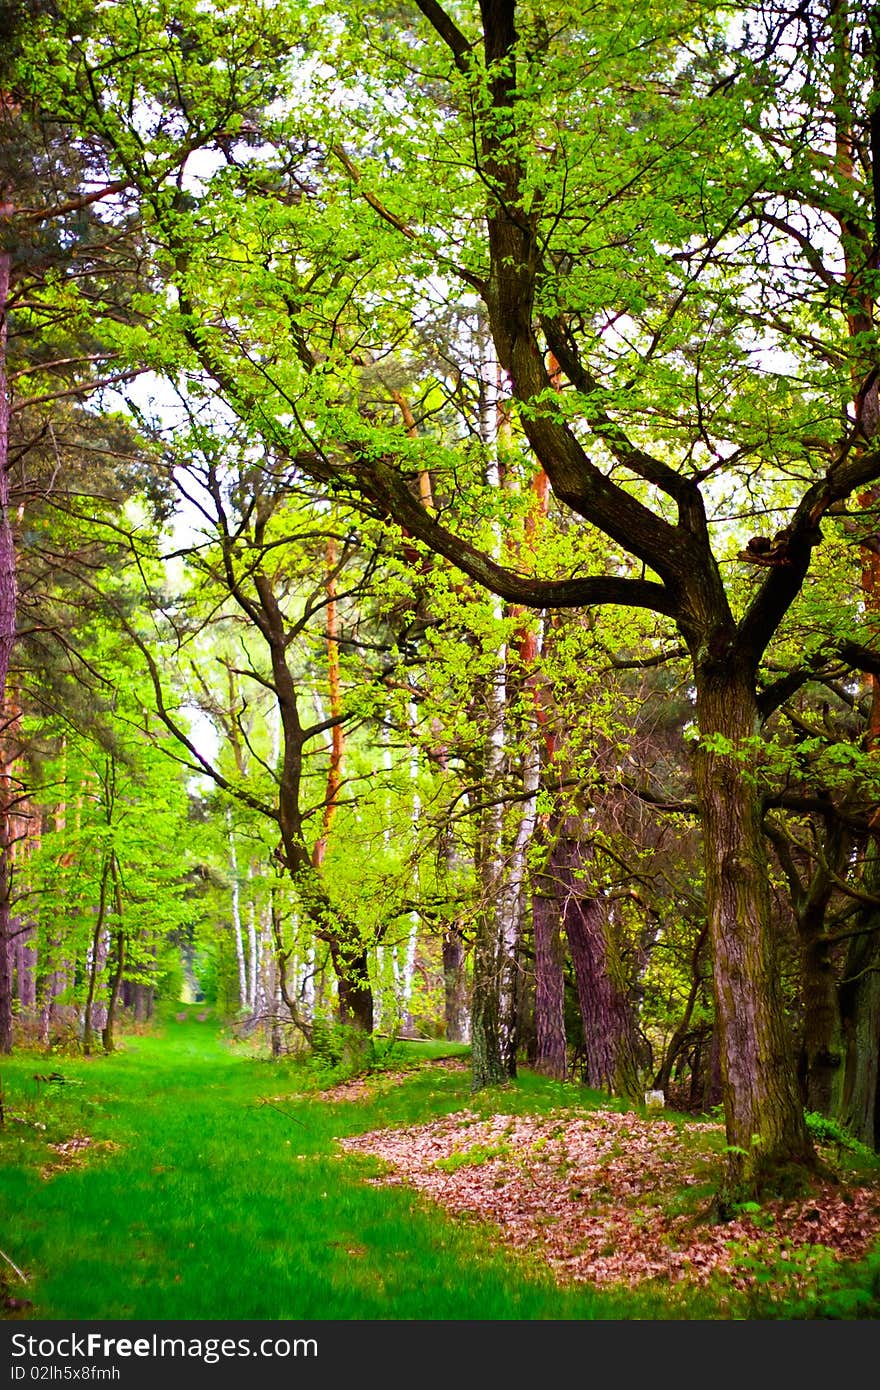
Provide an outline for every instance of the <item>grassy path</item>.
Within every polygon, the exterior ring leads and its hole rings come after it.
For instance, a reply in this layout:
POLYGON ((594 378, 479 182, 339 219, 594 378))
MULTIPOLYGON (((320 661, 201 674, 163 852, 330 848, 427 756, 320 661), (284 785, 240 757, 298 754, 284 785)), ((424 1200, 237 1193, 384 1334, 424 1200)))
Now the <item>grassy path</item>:
POLYGON ((333 1137, 442 1114, 472 1104, 466 1074, 428 1067, 372 1101, 333 1104, 302 1094, 303 1074, 294 1064, 258 1061, 229 1046, 211 1025, 190 1018, 168 1024, 165 1034, 127 1039, 124 1051, 109 1058, 51 1060, 27 1054, 4 1060, 2 1067, 7 1122, 0 1134, 0 1246, 30 1277, 26 1288, 11 1280, 6 1290, 31 1299, 26 1319, 389 1319, 480 1319, 663 1318, 643 1297, 623 1302, 582 1289, 560 1292, 543 1270, 500 1251, 486 1227, 453 1221, 406 1190, 372 1187, 365 1181, 376 1161, 341 1154, 333 1137), (33 1073, 56 1067, 72 1085, 37 1082, 33 1073), (64 1153, 48 1146, 88 1135, 91 1147, 64 1153))

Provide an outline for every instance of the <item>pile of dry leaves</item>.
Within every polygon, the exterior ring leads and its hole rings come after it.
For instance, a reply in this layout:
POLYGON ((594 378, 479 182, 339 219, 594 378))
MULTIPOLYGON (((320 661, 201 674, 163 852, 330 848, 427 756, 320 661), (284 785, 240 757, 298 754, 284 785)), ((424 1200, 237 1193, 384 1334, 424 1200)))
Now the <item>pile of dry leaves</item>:
POLYGON ((537 1117, 497 1115, 487 1120, 466 1110, 419 1128, 384 1130, 339 1141, 346 1150, 377 1156, 390 1166, 377 1183, 408 1183, 455 1214, 475 1216, 496 1223, 502 1239, 513 1247, 539 1254, 559 1279, 634 1286, 648 1279, 705 1283, 717 1272, 729 1287, 744 1291, 751 1286, 757 1265, 774 1265, 791 1288, 805 1288, 820 1261, 861 1258, 880 1234, 880 1190, 876 1184, 857 1186, 823 1183, 805 1200, 768 1203, 722 1226, 708 1221, 703 1193, 720 1172, 720 1126, 694 1123, 683 1129, 661 1117, 598 1110, 537 1117))
POLYGON ((97 1152, 112 1152, 120 1147, 111 1140, 96 1141, 89 1136, 77 1133, 65 1141, 48 1144, 48 1148, 58 1155, 56 1159, 44 1165, 40 1171, 41 1178, 48 1179, 72 1168, 83 1166, 89 1154, 97 1152))

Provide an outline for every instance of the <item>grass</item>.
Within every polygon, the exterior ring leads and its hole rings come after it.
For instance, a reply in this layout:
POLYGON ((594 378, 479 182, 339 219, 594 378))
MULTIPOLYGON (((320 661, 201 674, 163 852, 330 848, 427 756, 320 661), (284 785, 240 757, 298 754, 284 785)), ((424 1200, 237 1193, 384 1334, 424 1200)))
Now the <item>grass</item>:
MULTIPOLYGON (((189 1009, 186 1021, 169 1020, 163 1031, 125 1038, 123 1050, 107 1058, 58 1057, 20 1053, 2 1063, 6 1124, 0 1132, 2 1251, 29 1278, 25 1286, 6 1265, 6 1292, 31 1300, 26 1319, 396 1320, 682 1319, 718 1316, 704 1298, 673 1306, 661 1292, 600 1293, 586 1286, 561 1290, 540 1263, 501 1250, 490 1226, 454 1220, 404 1187, 374 1187, 364 1180, 380 1171, 376 1160, 340 1153, 335 1138, 389 1125, 416 1123, 467 1107, 482 1114, 548 1111, 572 1103, 572 1089, 527 1073, 510 1089, 471 1095, 467 1073, 423 1066, 404 1082, 359 1100, 328 1103, 314 1095, 314 1075, 301 1062, 260 1060, 189 1009), (58 1070, 64 1083, 33 1079, 58 1070), (87 1148, 70 1142, 80 1136, 92 1140, 87 1148)), ((433 1050, 411 1046, 384 1059, 394 1070, 425 1060, 433 1050)), ((577 1088, 577 1108, 609 1101, 577 1088)), ((437 1044, 434 1054, 456 1050, 437 1044)))

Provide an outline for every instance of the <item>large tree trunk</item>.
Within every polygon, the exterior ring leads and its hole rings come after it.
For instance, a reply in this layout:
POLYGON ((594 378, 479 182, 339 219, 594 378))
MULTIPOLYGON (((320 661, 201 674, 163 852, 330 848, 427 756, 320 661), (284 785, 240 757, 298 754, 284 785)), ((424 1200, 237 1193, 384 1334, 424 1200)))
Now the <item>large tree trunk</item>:
POLYGON ((330 944, 331 960, 337 977, 338 993, 338 1009, 340 1022, 354 1025, 359 1029, 371 1034, 374 1026, 372 988, 369 979, 369 958, 367 950, 360 945, 348 948, 333 940, 330 944))
POLYGON ((753 749, 759 726, 753 679, 731 660, 705 668, 697 661, 697 700, 700 734, 695 760, 696 783, 704 836, 707 910, 713 951, 717 1029, 719 1033, 729 1162, 728 1192, 758 1191, 792 1167, 814 1167, 815 1156, 806 1126, 796 1076, 790 1032, 782 1001, 772 924, 768 868, 759 797, 753 774, 753 749))
POLYGON ((596 897, 584 898, 572 892, 568 897, 564 911, 564 923, 573 963, 584 1034, 584 1081, 589 1086, 632 1097, 639 1093, 638 1061, 630 1004, 610 971, 607 914, 602 900, 596 897))

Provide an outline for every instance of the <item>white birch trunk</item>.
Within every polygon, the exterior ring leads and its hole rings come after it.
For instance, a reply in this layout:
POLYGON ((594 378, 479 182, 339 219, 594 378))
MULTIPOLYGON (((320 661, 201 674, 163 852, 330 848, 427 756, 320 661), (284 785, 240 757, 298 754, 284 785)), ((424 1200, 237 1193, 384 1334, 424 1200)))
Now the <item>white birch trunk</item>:
POLYGON ((248 1007, 248 986, 241 917, 240 888, 236 846, 231 814, 227 808, 227 828, 232 885, 231 890, 231 911, 239 979, 239 1004, 243 1009, 248 1007))
MULTIPOLYGON (((248 908, 248 959, 247 982, 247 1005, 251 1014, 256 1013, 259 973, 259 956, 260 946, 257 925, 257 914, 252 892, 250 893, 248 908)), ((248 863, 247 876, 248 882, 252 888, 254 876, 254 869, 253 860, 248 863)))
MULTIPOLYGON (((400 981, 400 1011, 404 1028, 412 1031, 413 1025, 410 1010, 413 988, 419 921, 418 913, 414 910, 410 915, 410 927, 407 939, 400 981)), ((419 753, 415 739, 410 746, 409 770, 412 787, 412 806, 411 817, 415 841, 417 837, 421 810, 421 803, 418 789, 419 753)), ((415 731, 417 716, 416 706, 412 703, 409 707, 409 717, 411 728, 415 731)), ((418 865, 416 859, 413 874, 414 888, 418 890, 418 865)))

